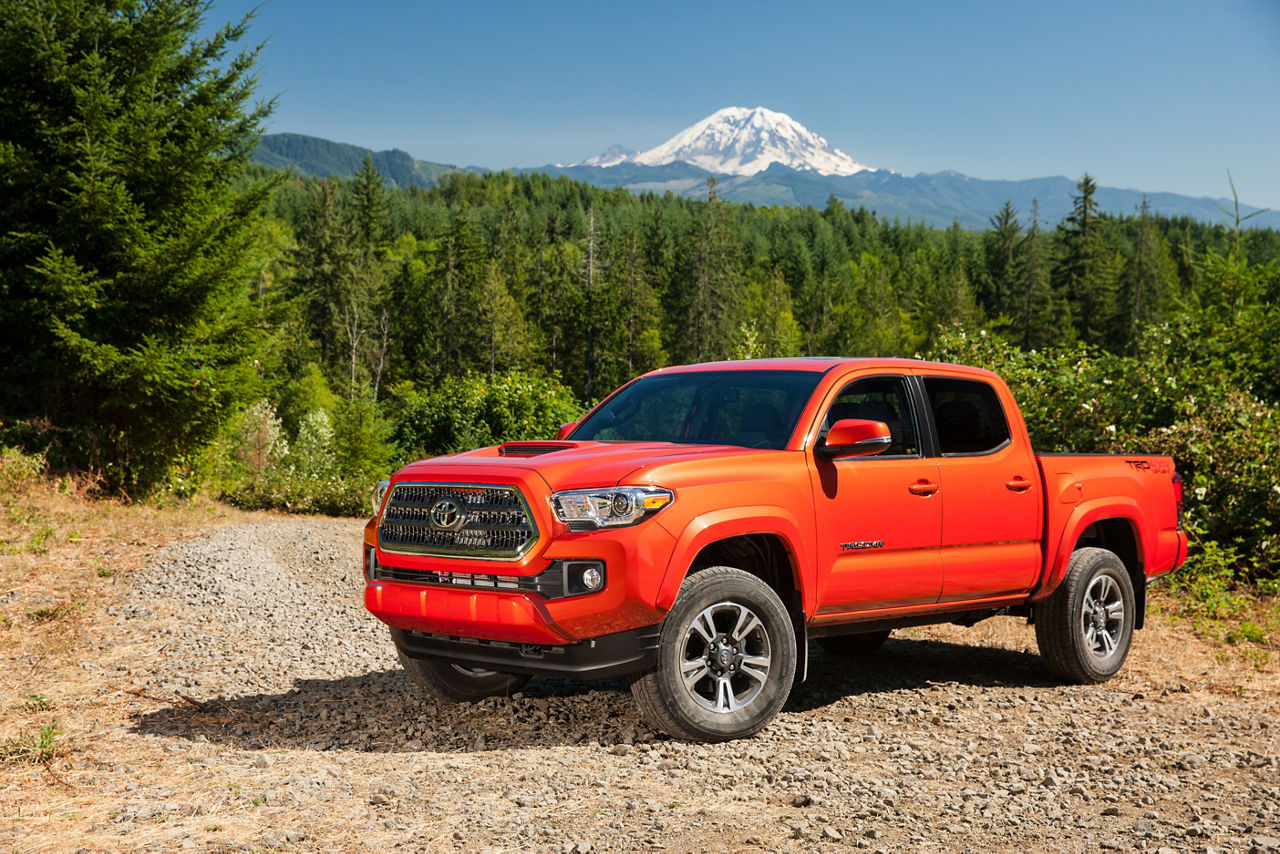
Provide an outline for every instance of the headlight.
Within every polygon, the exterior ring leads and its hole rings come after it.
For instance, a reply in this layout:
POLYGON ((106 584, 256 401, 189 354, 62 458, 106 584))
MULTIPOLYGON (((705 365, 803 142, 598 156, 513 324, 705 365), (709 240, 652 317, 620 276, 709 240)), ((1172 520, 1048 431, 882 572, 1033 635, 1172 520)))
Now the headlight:
POLYGON ((616 527, 632 525, 656 513, 674 500, 674 494, 669 490, 656 487, 622 486, 593 489, 572 490, 555 493, 552 497, 552 506, 558 518, 569 525, 572 531, 585 531, 603 527, 616 527))
POLYGON ((372 507, 374 516, 377 516, 381 508, 385 496, 389 488, 390 484, 390 480, 382 480, 375 486, 372 497, 372 507))

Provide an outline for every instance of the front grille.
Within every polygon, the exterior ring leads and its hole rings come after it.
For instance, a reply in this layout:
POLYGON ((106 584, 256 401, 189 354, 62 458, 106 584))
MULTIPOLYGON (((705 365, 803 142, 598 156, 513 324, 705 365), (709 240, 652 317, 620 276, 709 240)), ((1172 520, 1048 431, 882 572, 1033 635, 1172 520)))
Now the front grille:
POLYGON ((427 555, 515 560, 525 554, 536 542, 537 530, 527 505, 516 487, 450 483, 407 483, 393 485, 378 528, 379 544, 384 551, 427 555))

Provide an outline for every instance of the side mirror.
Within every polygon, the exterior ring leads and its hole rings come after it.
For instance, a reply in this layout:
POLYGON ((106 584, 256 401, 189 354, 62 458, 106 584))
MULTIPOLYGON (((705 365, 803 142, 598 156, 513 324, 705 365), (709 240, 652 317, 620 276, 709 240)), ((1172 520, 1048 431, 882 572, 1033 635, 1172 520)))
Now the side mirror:
POLYGON ((842 419, 832 425, 823 443, 816 447, 815 453, 822 458, 829 460, 875 455, 887 450, 893 441, 889 427, 884 422, 858 419, 842 419))
POLYGON ((561 425, 557 430, 556 439, 560 440, 564 439, 579 425, 580 421, 572 421, 561 425))

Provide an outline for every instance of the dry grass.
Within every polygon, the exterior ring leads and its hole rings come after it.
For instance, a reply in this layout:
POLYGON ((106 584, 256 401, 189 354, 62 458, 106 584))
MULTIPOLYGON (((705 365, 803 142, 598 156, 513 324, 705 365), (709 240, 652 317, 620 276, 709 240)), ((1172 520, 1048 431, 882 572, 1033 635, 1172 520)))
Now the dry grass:
MULTIPOLYGON (((85 482, 32 478, 3 484, 0 521, 0 850, 10 850, 9 834, 22 824, 22 850, 59 850, 85 842, 93 846, 91 827, 109 821, 120 801, 95 790, 95 775, 100 769, 128 765, 157 769, 167 755, 160 746, 128 735, 131 716, 156 703, 130 692, 129 682, 116 673, 117 657, 158 651, 148 638, 113 644, 110 658, 102 654, 105 611, 132 574, 168 543, 197 536, 214 527, 267 516, 242 512, 205 500, 166 504, 137 504, 90 498, 85 482)), ((121 847, 119 838, 97 844, 121 847)), ((146 845, 140 838, 127 845, 146 845)))

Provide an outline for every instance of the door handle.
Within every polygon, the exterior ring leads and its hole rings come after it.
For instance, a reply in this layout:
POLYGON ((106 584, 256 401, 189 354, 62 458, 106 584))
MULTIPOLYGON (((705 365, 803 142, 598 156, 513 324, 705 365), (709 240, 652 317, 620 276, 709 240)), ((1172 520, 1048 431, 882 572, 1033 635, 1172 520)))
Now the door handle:
POLYGON ((940 488, 939 484, 927 481, 923 479, 909 485, 908 488, 911 493, 921 496, 929 496, 935 494, 940 488))
POLYGON ((1010 490, 1016 492, 1023 492, 1034 486, 1034 482, 1026 480, 1019 476, 1006 482, 1006 487, 1010 490))

